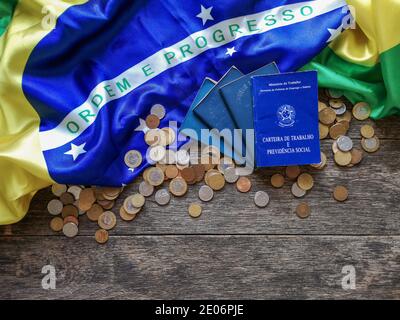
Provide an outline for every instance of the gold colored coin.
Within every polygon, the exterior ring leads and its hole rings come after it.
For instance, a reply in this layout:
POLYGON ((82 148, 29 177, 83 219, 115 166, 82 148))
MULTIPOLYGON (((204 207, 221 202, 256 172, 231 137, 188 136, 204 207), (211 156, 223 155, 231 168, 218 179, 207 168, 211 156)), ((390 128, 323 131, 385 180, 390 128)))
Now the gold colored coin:
POLYGON ((171 145, 175 142, 176 138, 176 134, 174 130, 172 128, 166 127, 161 129, 164 134, 165 138, 166 142, 165 140, 166 145, 171 145))
POLYGON ((286 171, 286 176, 290 179, 292 180, 297 179, 301 172, 301 170, 299 166, 288 166, 285 171, 286 171))
POLYGON ((55 232, 59 232, 62 231, 64 224, 64 222, 62 218, 58 217, 54 217, 50 222, 50 226, 51 230, 55 232))
POLYGON ((338 186, 334 188, 333 195, 334 199, 340 202, 343 202, 347 200, 348 198, 348 189, 343 186, 338 186))
POLYGON ((183 196, 187 193, 188 189, 188 186, 185 180, 181 177, 177 177, 173 179, 172 179, 169 185, 169 190, 172 195, 179 197, 183 196))
POLYGON ((304 219, 308 218, 310 216, 311 210, 308 204, 306 203, 301 203, 297 206, 296 211, 296 213, 299 218, 304 219))
POLYGON ((329 126, 325 125, 321 123, 319 123, 319 132, 320 140, 326 139, 329 134, 329 126))
POLYGON ((356 119, 361 121, 365 120, 369 118, 371 113, 371 108, 368 103, 363 102, 359 102, 361 103, 357 103, 353 108, 353 112, 352 110, 353 115, 356 119))
POLYGON ((158 128, 158 127, 160 123, 160 119, 155 115, 151 114, 146 117, 146 124, 149 129, 154 129, 158 128))
POLYGON ((96 199, 94 192, 95 191, 91 188, 85 188, 87 189, 83 189, 80 194, 79 205, 79 209, 85 212, 89 210, 92 206, 95 203, 96 199))
POLYGON ((283 175, 279 174, 274 174, 271 178, 271 185, 275 188, 282 188, 285 182, 285 179, 283 175))
POLYGON ((236 186, 239 192, 246 193, 250 191, 252 186, 252 184, 248 177, 240 177, 236 183, 236 186))
POLYGON ((147 145, 151 146, 155 146, 161 144, 162 136, 164 134, 161 134, 159 129, 152 129, 148 131, 147 131, 145 135, 145 141, 147 145))
POLYGON ((137 150, 130 150, 125 154, 124 159, 125 164, 130 168, 136 168, 140 166, 142 162, 142 157, 141 153, 137 150))
POLYGON ((143 195, 139 194, 134 194, 131 198, 132 205, 136 208, 142 208, 144 206, 145 202, 145 197, 143 195))
POLYGON ((123 207, 126 213, 130 214, 131 215, 135 215, 140 212, 140 211, 142 207, 137 208, 137 207, 134 206, 132 201, 133 197, 134 196, 129 196, 124 200, 123 207))
POLYGON ((319 112, 319 121, 323 124, 327 125, 331 125, 336 119, 336 114, 334 110, 330 108, 326 108, 319 112))
POLYGON ((101 244, 105 244, 109 239, 109 235, 108 231, 103 229, 100 229, 96 231, 95 235, 95 239, 97 243, 101 244))
POLYGON ((360 131, 363 138, 370 139, 374 137, 375 135, 375 131, 373 127, 369 125, 366 125, 362 126, 360 131))
POLYGON ((297 183, 300 188, 306 191, 308 191, 312 189, 314 185, 314 180, 313 178, 310 174, 306 173, 302 173, 298 178, 297 183))
POLYGON ((319 101, 318 104, 318 112, 319 112, 329 107, 323 102, 319 101))
POLYGON ((166 169, 165 173, 168 179, 173 179, 177 177, 179 173, 179 172, 178 168, 174 165, 168 165, 166 169))
POLYGON ((330 99, 329 102, 329 104, 332 108, 337 109, 342 108, 344 104, 342 100, 338 99, 330 99))
POLYGON ((219 172, 211 172, 213 173, 209 174, 207 178, 208 184, 214 191, 218 191, 223 189, 225 185, 225 179, 221 173, 219 172))
POLYGON ((352 158, 351 163, 352 165, 356 165, 360 163, 362 161, 363 157, 363 152, 361 150, 354 148, 351 151, 352 158))
POLYGON ((332 145, 332 150, 335 155, 338 151, 340 151, 338 147, 337 141, 334 141, 332 145))
POLYGON ((110 211, 104 211, 99 218, 98 223, 99 227, 105 230, 110 230, 114 228, 116 224, 116 217, 114 213, 110 211))
POLYGON ((350 164, 352 159, 352 155, 351 152, 347 152, 337 151, 339 152, 335 153, 334 158, 335 162, 340 166, 346 166, 350 164))
POLYGON ((126 222, 133 221, 136 217, 138 215, 134 214, 128 214, 125 210, 123 206, 122 206, 119 211, 120 218, 124 221, 128 221, 126 222))
POLYGON ((379 150, 380 146, 380 142, 378 138, 376 136, 372 137, 374 138, 368 139, 363 138, 361 141, 362 148, 367 152, 369 153, 373 153, 379 150))
POLYGON ((336 120, 338 121, 336 122, 341 122, 345 121, 349 123, 351 122, 352 118, 352 113, 350 111, 346 111, 343 115, 337 115, 336 120))
POLYGON ((329 132, 330 137, 333 139, 337 139, 341 136, 346 134, 347 133, 347 129, 346 125, 342 122, 339 122, 330 127, 329 132))
POLYGON ((87 211, 87 216, 89 220, 93 222, 97 222, 99 218, 103 212, 103 207, 96 203, 87 211))
POLYGON ((190 205, 188 210, 189 214, 192 218, 196 218, 200 217, 200 216, 202 212, 202 208, 199 204, 195 203, 190 205))
POLYGON ((67 191, 67 186, 63 184, 53 184, 51 188, 52 189, 52 193, 56 196, 59 197, 64 193, 67 191))
POLYGON ((149 184, 151 184, 153 186, 159 186, 164 182, 165 178, 164 171, 163 173, 162 169, 156 167, 152 167, 148 172, 147 177, 149 184))
POLYGON ((310 166, 314 168, 316 169, 321 170, 327 165, 327 157, 325 153, 321 152, 321 162, 318 164, 314 164, 310 166))

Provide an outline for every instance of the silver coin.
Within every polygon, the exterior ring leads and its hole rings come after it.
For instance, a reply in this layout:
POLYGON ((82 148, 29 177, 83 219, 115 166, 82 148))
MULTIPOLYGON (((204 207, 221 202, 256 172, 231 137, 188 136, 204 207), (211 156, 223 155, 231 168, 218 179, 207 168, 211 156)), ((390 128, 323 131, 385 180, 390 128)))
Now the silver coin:
POLYGON ((199 189, 199 199, 205 202, 208 202, 212 200, 214 196, 214 191, 209 186, 205 185, 199 189))
POLYGON ((160 120, 164 118, 166 114, 166 110, 164 106, 160 104, 155 104, 151 109, 151 114, 157 116, 160 120))
POLYGON ((254 197, 254 202, 258 207, 262 208, 266 207, 269 203, 270 199, 269 195, 266 192, 262 191, 257 191, 254 197))
POLYGON ((185 150, 179 150, 176 154, 176 160, 179 165, 188 165, 190 162, 190 157, 189 153, 185 150))
POLYGON ((142 181, 139 186, 139 193, 145 197, 147 197, 151 196, 154 192, 154 186, 150 185, 147 181, 142 181))
POLYGON ((71 238, 75 237, 78 233, 79 230, 77 225, 71 222, 67 222, 63 227, 63 232, 66 237, 71 238))
POLYGON ((165 189, 161 189, 157 191, 155 195, 155 200, 157 204, 163 206, 167 205, 170 201, 171 197, 169 192, 165 189))
POLYGON ((82 190, 82 188, 78 186, 72 186, 68 188, 67 192, 68 192, 74 195, 76 201, 77 199, 78 201, 81 192, 82 190))
POLYGON ((50 201, 47 206, 48 211, 50 214, 55 216, 61 214, 61 213, 63 209, 63 204, 60 200, 56 199, 54 199, 50 201))
POLYGON ((345 114, 347 110, 347 108, 345 104, 343 104, 340 108, 336 109, 334 109, 334 110, 338 116, 345 114))
POLYGON ((156 147, 151 147, 149 151, 149 157, 151 161, 155 162, 159 162, 163 160, 165 158, 166 154, 166 149, 162 146, 154 146, 156 147))
POLYGON ((291 190, 292 194, 297 198, 301 198, 305 196, 306 195, 306 191, 302 189, 298 186, 297 182, 293 183, 291 190))
POLYGON ((337 140, 337 145, 340 151, 347 152, 352 150, 353 146, 353 141, 347 136, 340 136, 337 140))
POLYGON ((239 178, 239 174, 238 176, 236 168, 232 167, 225 169, 224 177, 226 181, 226 182, 231 183, 231 184, 236 183, 239 178))

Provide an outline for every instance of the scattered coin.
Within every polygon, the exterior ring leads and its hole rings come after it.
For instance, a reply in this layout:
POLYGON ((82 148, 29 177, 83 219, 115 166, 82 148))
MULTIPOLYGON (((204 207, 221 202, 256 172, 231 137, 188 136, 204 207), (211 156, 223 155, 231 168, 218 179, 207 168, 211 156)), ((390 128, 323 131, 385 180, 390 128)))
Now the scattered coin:
POLYGON ((68 192, 63 193, 60 197, 60 201, 65 205, 73 204, 75 202, 75 198, 74 195, 68 192))
POLYGON ((166 151, 165 147, 161 146, 155 146, 148 149, 148 151, 149 159, 151 160, 150 162, 156 163, 161 161, 161 160, 165 159, 166 155, 166 151))
POLYGON ((180 197, 186 194, 188 189, 187 183, 186 182, 183 178, 179 177, 175 177, 177 178, 172 179, 169 185, 169 191, 175 196, 180 197))
POLYGON ((102 213, 98 221, 99 227, 105 230, 110 230, 114 228, 116 224, 116 217, 114 213, 110 211, 106 211, 102 213))
POLYGON ((298 186, 297 182, 294 182, 291 189, 292 194, 297 198, 301 198, 305 196, 306 195, 306 191, 302 189, 298 186))
POLYGON ((325 153, 323 152, 321 152, 321 161, 320 163, 311 165, 311 167, 316 168, 314 169, 320 170, 324 169, 324 168, 327 164, 327 157, 325 153))
POLYGON ((75 199, 75 201, 79 199, 81 191, 82 191, 82 188, 78 186, 72 186, 68 188, 67 192, 73 195, 75 199))
POLYGON ((374 138, 368 139, 363 138, 361 142, 361 144, 364 150, 369 153, 373 153, 377 151, 380 147, 380 143, 379 139, 375 136, 374 138))
POLYGON ((334 141, 332 145, 332 150, 334 154, 335 154, 340 151, 338 148, 338 146, 337 141, 334 141))
POLYGON ((361 121, 365 120, 369 118, 371 113, 371 109, 369 105, 368 104, 364 102, 359 102, 361 103, 357 103, 353 108, 353 115, 356 119, 361 121))
POLYGON ((98 204, 94 204, 87 212, 87 216, 89 220, 93 222, 97 222, 102 213, 104 212, 103 207, 100 207, 102 206, 98 204))
POLYGON ((195 177, 196 182, 202 182, 205 176, 205 170, 204 165, 200 164, 195 164, 193 167, 195 174, 196 179, 195 177))
POLYGON ((343 107, 343 106, 346 107, 342 100, 338 99, 330 99, 329 102, 330 107, 334 108, 335 109, 339 109, 343 107))
POLYGON ((255 193, 254 201, 257 207, 263 208, 267 206, 269 203, 270 199, 269 194, 263 191, 259 191, 255 193))
POLYGON ((231 184, 236 183, 239 178, 239 175, 237 173, 237 169, 234 167, 230 167, 225 170, 224 177, 226 181, 226 182, 231 184))
POLYGON ((366 125, 362 126, 360 131, 363 138, 370 139, 374 137, 375 135, 375 131, 373 127, 369 125, 366 125))
POLYGON ((339 122, 330 127, 329 132, 329 134, 331 138, 336 140, 337 139, 341 136, 343 136, 347 133, 347 129, 345 124, 343 123, 345 122, 339 122))
POLYGON ((165 107, 160 104, 155 104, 151 109, 150 113, 158 117, 160 120, 164 118, 166 114, 166 110, 165 107))
POLYGON ((311 210, 308 204, 306 203, 301 203, 297 206, 296 211, 296 213, 299 218, 304 219, 309 217, 311 212, 311 210))
POLYGON ((139 167, 141 165, 142 161, 142 156, 140 152, 136 150, 130 150, 125 154, 124 161, 127 166, 134 169, 139 167))
POLYGON ((174 130, 172 128, 166 127, 161 129, 164 134, 165 140, 165 145, 171 145, 175 142, 176 138, 176 134, 174 130))
POLYGON ((192 168, 194 167, 186 167, 188 168, 184 168, 181 172, 181 175, 184 180, 188 183, 195 181, 196 177, 196 174, 194 169, 192 168))
POLYGON ((75 237, 78 234, 79 230, 77 225, 71 222, 67 223, 63 226, 63 232, 66 237, 71 238, 75 237))
POLYGON ((158 205, 163 206, 167 205, 170 201, 171 197, 169 192, 165 189, 161 189, 157 191, 155 195, 155 200, 158 205))
POLYGON ((220 173, 225 174, 226 170, 230 168, 235 167, 235 165, 232 159, 227 157, 224 157, 220 159, 220 163, 217 166, 217 168, 220 173))
POLYGON ((176 152, 174 150, 168 149, 167 151, 166 149, 165 162, 167 165, 171 165, 176 164, 176 152))
POLYGON ((286 176, 290 179, 292 180, 297 179, 301 172, 301 170, 299 166, 287 166, 285 172, 286 170, 286 176))
POLYGON ((71 215, 66 217, 65 217, 63 221, 63 225, 64 224, 71 222, 77 225, 78 227, 79 225, 79 221, 77 217, 71 215))
POLYGON ((178 168, 174 165, 170 165, 166 167, 165 175, 166 175, 168 179, 173 179, 178 176, 179 172, 178 168))
POLYGON ((54 232, 58 232, 62 231, 64 224, 64 222, 62 218, 58 217, 54 217, 50 222, 50 227, 54 232))
POLYGON ((164 172, 160 168, 156 167, 152 167, 148 172, 147 179, 148 177, 148 182, 153 186, 159 186, 164 182, 165 178, 164 172))
POLYGON ((145 202, 145 197, 139 193, 138 194, 134 194, 131 198, 132 205, 136 208, 142 208, 144 206, 145 202))
POLYGON ((337 116, 340 116, 345 114, 347 110, 347 108, 345 104, 343 103, 340 108, 335 109, 335 112, 337 116))
POLYGON ((199 204, 195 203, 190 205, 188 210, 189 214, 192 218, 196 218, 200 217, 200 216, 202 212, 202 208, 199 204))
POLYGON ((206 185, 203 185, 199 190, 199 199, 205 202, 208 202, 212 200, 214 196, 214 192, 212 188, 206 185))
POLYGON ((63 184, 53 184, 52 187, 52 192, 55 196, 59 197, 64 193, 67 191, 67 186, 63 184))
POLYGON ((126 213, 130 214, 131 215, 135 215, 140 212, 142 207, 140 207, 138 208, 134 206, 132 201, 133 197, 134 196, 129 196, 124 200, 123 207, 126 213))
POLYGON ((79 202, 79 209, 86 212, 87 211, 90 209, 95 202, 96 200, 93 189, 91 188, 87 188, 81 191, 79 202))
POLYGON ((96 231, 95 235, 95 239, 97 243, 101 244, 105 244, 109 239, 109 235, 108 231, 103 229, 100 229, 96 231))
MULTIPOLYGON (((130 214, 126 212, 123 206, 122 206, 119 211, 120 218, 125 221, 130 222, 128 221, 132 221, 136 218, 137 214, 130 214)), ((141 210, 140 208, 139 211, 141 210)))
POLYGON ((162 141, 162 135, 160 130, 158 129, 152 129, 148 131, 147 131, 145 135, 145 141, 147 145, 151 146, 155 146, 161 143, 162 141))
POLYGON ((210 172, 207 175, 206 183, 215 191, 218 191, 223 189, 225 185, 225 179, 223 175, 218 171, 213 171, 215 172, 210 172))
POLYGON ((319 132, 320 140, 326 139, 329 134, 330 129, 329 126, 325 125, 321 123, 319 123, 319 132))
POLYGON ((145 197, 150 197, 154 192, 154 186, 153 186, 146 181, 142 181, 139 185, 139 193, 145 197))
POLYGON ((338 202, 343 202, 347 200, 348 198, 348 191, 346 187, 342 186, 339 186, 335 187, 333 194, 335 200, 340 201, 338 202))
POLYGON ((337 116, 334 110, 328 107, 319 112, 319 119, 322 124, 329 125, 333 123, 336 119, 336 115, 337 116))
POLYGON ((297 183, 300 188, 306 191, 308 191, 312 189, 314 185, 314 180, 313 178, 310 174, 306 173, 302 173, 298 178, 297 183))
POLYGON ((62 217, 64 218, 70 216, 78 217, 79 215, 79 213, 78 208, 77 208, 73 205, 67 205, 63 207, 62 212, 62 217))
POLYGON ((337 145, 339 150, 345 152, 351 151, 351 150, 353 147, 353 141, 347 136, 340 136, 337 140, 337 145))
POLYGON ((188 165, 190 162, 190 157, 189 153, 185 150, 180 150, 176 153, 177 163, 177 164, 182 165, 188 165))
POLYGON ((279 174, 274 174, 271 178, 271 183, 274 188, 279 188, 283 187, 284 183, 285 183, 285 179, 283 175, 279 174))
POLYGON ((351 152, 345 152, 339 151, 334 155, 334 159, 336 163, 340 166, 346 166, 350 164, 352 159, 352 155, 351 152))
POLYGON ((236 183, 237 190, 243 193, 245 193, 249 192, 252 186, 251 181, 246 177, 240 177, 236 183))
POLYGON ((351 157, 352 155, 351 164, 355 165, 359 164, 362 160, 363 158, 363 154, 361 150, 354 148, 351 151, 351 157))
POLYGON ((48 212, 52 215, 57 215, 61 214, 61 213, 63 209, 63 204, 60 200, 56 199, 53 199, 48 203, 47 208, 48 212))
POLYGON ((336 119, 338 123, 339 122, 347 122, 348 124, 349 125, 352 119, 352 113, 350 111, 346 111, 343 115, 337 115, 336 119))
POLYGON ((160 118, 155 115, 151 114, 146 117, 146 124, 149 129, 157 129, 160 124, 160 118))
POLYGON ((328 108, 328 107, 324 102, 320 101, 318 103, 318 112, 322 111, 324 109, 328 108))

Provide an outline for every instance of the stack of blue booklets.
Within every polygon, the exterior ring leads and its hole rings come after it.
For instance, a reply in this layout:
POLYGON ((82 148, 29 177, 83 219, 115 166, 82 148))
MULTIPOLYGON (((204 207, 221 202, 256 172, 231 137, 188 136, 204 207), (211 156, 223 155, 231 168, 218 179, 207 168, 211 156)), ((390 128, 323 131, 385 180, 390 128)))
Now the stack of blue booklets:
POLYGON ((204 80, 180 128, 181 133, 206 145, 216 146, 224 155, 233 158, 237 164, 255 164, 259 167, 272 166, 280 166, 298 164, 311 164, 320 162, 318 119, 318 90, 316 72, 306 72, 286 74, 280 74, 275 63, 271 63, 249 74, 245 75, 235 67, 231 68, 218 82, 208 78, 204 80))

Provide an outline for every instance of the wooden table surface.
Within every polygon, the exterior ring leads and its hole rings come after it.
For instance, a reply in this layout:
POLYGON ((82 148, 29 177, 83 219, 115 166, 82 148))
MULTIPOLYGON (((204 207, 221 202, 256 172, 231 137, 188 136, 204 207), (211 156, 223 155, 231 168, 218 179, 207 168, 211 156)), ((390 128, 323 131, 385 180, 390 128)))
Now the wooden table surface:
MULTIPOLYGON (((81 217, 80 234, 73 240, 52 232, 48 226, 50 217, 45 208, 52 196, 49 190, 39 192, 32 203, 30 212, 22 222, 12 226, 0 227, 0 298, 43 299, 101 299, 108 298, 131 299, 203 299, 214 298, 237 299, 272 299, 277 298, 300 299, 320 298, 325 299, 372 299, 377 298, 400 299, 400 119, 392 118, 374 123, 382 145, 379 152, 367 156, 360 166, 344 170, 334 165, 330 149, 331 141, 323 141, 323 149, 329 156, 328 167, 323 171, 313 171, 316 182, 314 189, 302 200, 294 199, 290 192, 290 184, 279 190, 273 189, 268 182, 273 170, 262 170, 252 176, 253 188, 249 194, 240 194, 230 185, 217 194, 211 203, 204 205, 204 211, 200 219, 191 219, 187 213, 188 204, 197 200, 198 186, 193 187, 186 197, 172 200, 168 208, 158 207, 151 198, 139 218, 130 223, 119 221, 106 246, 98 245, 94 239, 96 225, 81 217), (55 266, 57 281, 55 290, 43 290, 41 268, 46 265, 55 266), (353 291, 342 288, 343 267, 351 265, 356 269, 356 287, 353 291), (254 192, 266 189, 272 200, 266 209, 256 209, 253 200, 254 192), (350 197, 346 203, 337 203, 332 198, 332 189, 339 184, 349 187, 350 197), (293 212, 300 201, 307 201, 312 207, 312 216, 305 220, 299 220, 293 212)), ((361 123, 354 121, 350 133, 356 145, 360 145, 359 132, 361 123)), ((125 190, 117 205, 117 210, 125 196, 137 190, 137 183, 125 190)))

